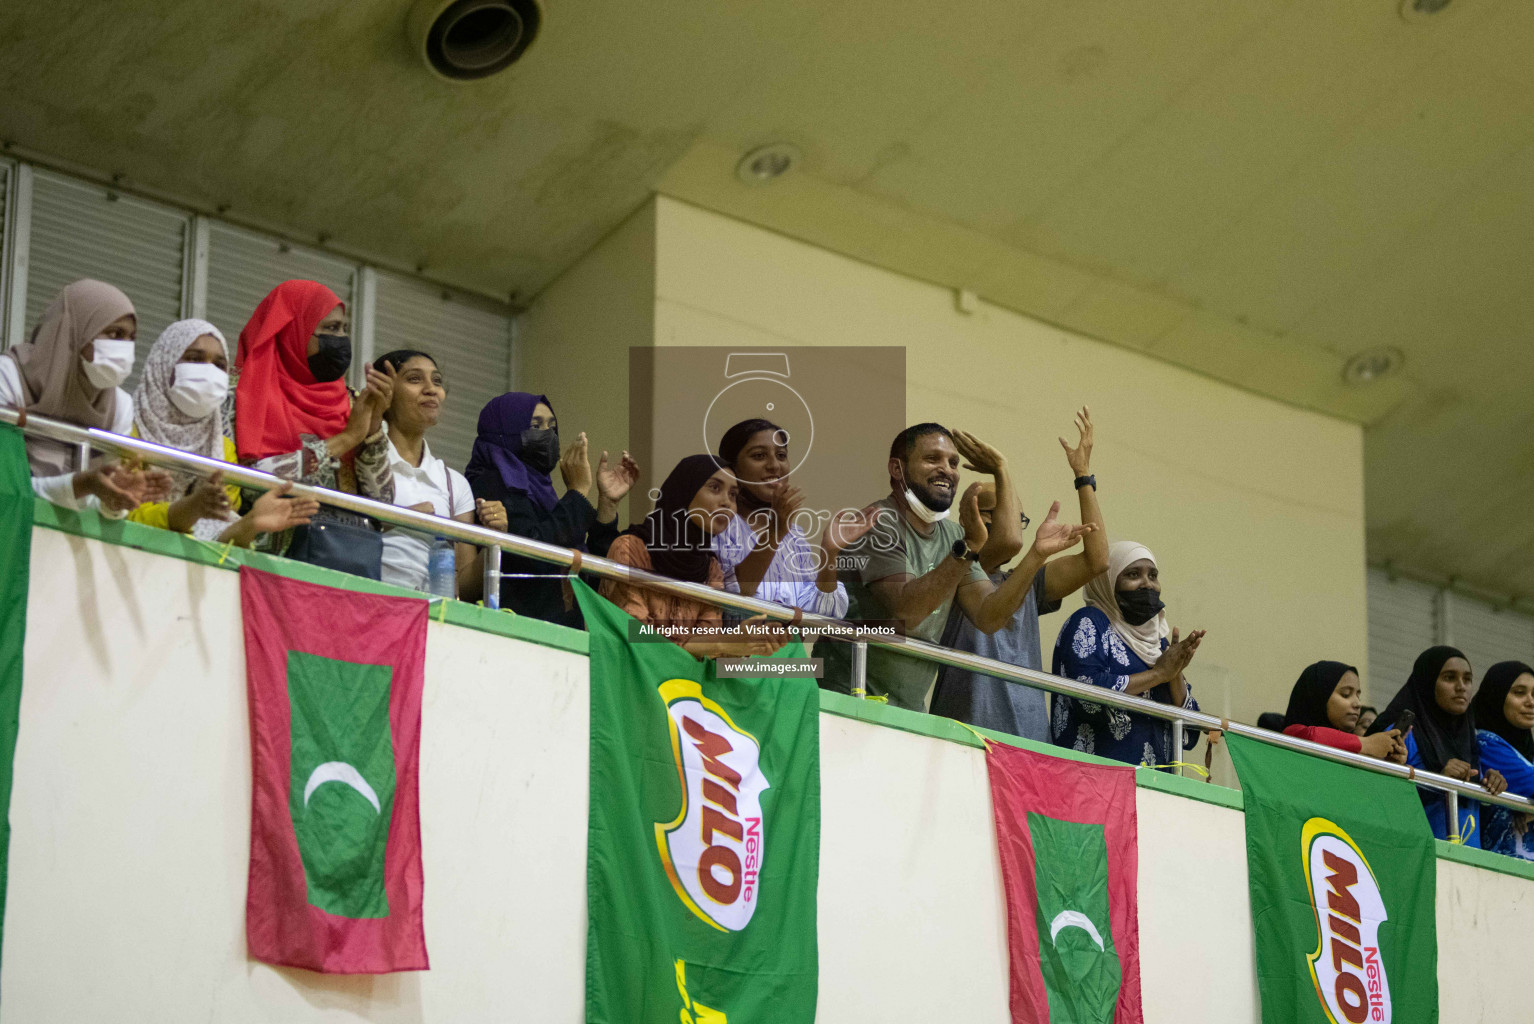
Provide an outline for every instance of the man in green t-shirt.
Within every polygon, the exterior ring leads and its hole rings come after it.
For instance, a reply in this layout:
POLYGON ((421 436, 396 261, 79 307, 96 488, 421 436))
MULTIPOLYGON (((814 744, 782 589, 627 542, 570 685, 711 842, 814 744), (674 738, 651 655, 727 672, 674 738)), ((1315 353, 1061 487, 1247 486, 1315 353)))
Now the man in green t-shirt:
MULTIPOLYGON (((977 501, 980 483, 971 486, 960 501, 960 523, 948 516, 955 501, 962 455, 966 468, 994 476, 998 494, 1013 494, 1003 455, 963 431, 951 432, 937 423, 923 423, 904 429, 892 443, 888 462, 892 493, 863 510, 875 520, 872 530, 840 553, 837 571, 849 594, 848 621, 895 620, 909 637, 938 643, 954 600, 978 629, 990 634, 1008 623, 1027 595, 1033 573, 1017 574, 997 586, 980 566, 982 550, 1002 544, 1012 547, 1003 562, 1021 549, 1020 535, 991 537, 980 516, 977 501)), ((867 693, 886 697, 891 705, 924 712, 939 667, 936 663, 908 657, 886 648, 869 645, 867 661, 867 693)), ((824 673, 822 687, 851 693, 851 644, 823 641, 824 673)), ((1075 545, 1093 526, 1070 526, 1052 532, 1049 555, 1075 545)), ((1014 515, 995 520, 1010 530, 1019 523, 1014 515)))

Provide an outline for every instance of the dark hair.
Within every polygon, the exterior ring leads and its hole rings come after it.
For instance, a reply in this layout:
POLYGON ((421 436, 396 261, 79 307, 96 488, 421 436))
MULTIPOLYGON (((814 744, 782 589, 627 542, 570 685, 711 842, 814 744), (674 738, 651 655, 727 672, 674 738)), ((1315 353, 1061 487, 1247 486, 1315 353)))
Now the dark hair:
POLYGON ((1269 731, 1283 733, 1285 726, 1285 715, 1274 712, 1262 712, 1258 717, 1257 723, 1258 727, 1269 731))
POLYGON ((895 438, 890 447, 890 458, 897 458, 903 462, 911 454, 919 440, 923 437, 935 434, 940 434, 952 440, 952 436, 948 429, 936 422, 924 422, 905 428, 895 438))
POLYGON ((1372 713, 1378 716, 1378 709, 1372 706, 1366 705, 1361 705, 1359 712, 1360 719, 1366 713, 1372 713))
POLYGON ((375 359, 373 366, 378 372, 384 372, 384 363, 389 363, 397 371, 401 369, 406 362, 415 357, 423 357, 427 359, 440 369, 440 365, 434 357, 423 351, 408 349, 397 349, 384 354, 375 359))
POLYGON ((726 468, 733 469, 740 455, 752 436, 763 431, 781 432, 782 428, 767 419, 756 418, 739 422, 728 429, 723 436, 719 444, 718 453, 726 468))

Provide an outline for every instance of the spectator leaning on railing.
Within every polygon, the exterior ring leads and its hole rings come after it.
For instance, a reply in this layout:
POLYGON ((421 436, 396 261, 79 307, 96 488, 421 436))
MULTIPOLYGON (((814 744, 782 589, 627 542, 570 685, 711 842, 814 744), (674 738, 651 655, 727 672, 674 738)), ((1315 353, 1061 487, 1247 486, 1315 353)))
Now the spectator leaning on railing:
MULTIPOLYGON (((1085 590, 1086 606, 1067 618, 1054 649, 1052 673, 1111 690, 1191 710, 1199 709, 1183 674, 1205 635, 1199 629, 1182 638, 1166 623, 1158 563, 1148 548, 1127 540, 1110 544, 1108 570, 1089 582, 1085 590)), ((1172 724, 1155 718, 1073 698, 1056 697, 1051 710, 1052 737, 1055 744, 1134 764, 1166 767, 1182 754, 1172 749, 1172 724)), ((1183 744, 1188 750, 1197 743, 1197 732, 1188 729, 1183 744)))
MULTIPOLYGON (((132 303, 119 289, 97 280, 79 280, 67 286, 49 305, 27 341, 0 355, 0 405, 90 428, 128 435, 133 423, 133 400, 119 385, 129 377, 135 359, 136 315, 132 303)), ((162 470, 128 467, 113 460, 102 460, 76 472, 74 446, 30 434, 25 440, 35 494, 53 503, 69 509, 95 508, 112 518, 120 518, 142 503, 162 498, 171 485, 171 477, 162 470)))
MULTIPOLYGON (((526 538, 605 557, 618 532, 618 503, 627 495, 640 470, 626 450, 615 463, 602 451, 595 476, 591 470, 587 437, 582 431, 561 456, 557 418, 546 396, 512 391, 489 401, 479 414, 477 434, 465 475, 477 499, 500 505, 505 514, 501 522, 486 525, 526 538), (557 497, 551 475, 557 465, 567 491, 557 497), (599 494, 596 507, 589 496, 594 484, 599 494)), ((578 628, 583 623, 559 568, 527 557, 505 556, 502 567, 501 607, 522 615, 578 628)))
MULTIPOLYGON (((1472 702, 1472 712, 1477 730, 1477 743, 1481 764, 1488 772, 1495 770, 1507 780, 1507 791, 1534 799, 1534 712, 1534 667, 1522 662, 1508 661, 1495 664, 1487 671, 1472 702)), ((1481 818, 1483 848, 1527 860, 1534 860, 1534 835, 1530 831, 1530 816, 1493 804, 1484 809, 1481 818)))
MULTIPOLYGON (((1108 568, 1108 542, 1090 464, 1094 430, 1087 407, 1077 412, 1078 444, 1073 449, 1063 437, 1059 439, 1074 478, 1083 524, 1093 528, 1084 535, 1083 551, 1044 562, 1041 570, 1033 556, 1041 545, 1049 547, 1049 533, 1069 529, 1053 521, 1057 502, 1036 535, 1035 548, 1014 570, 990 573, 991 582, 1000 588, 1014 574, 1031 580, 1009 622, 991 635, 980 630, 962 613, 951 611, 943 639, 943 645, 1028 669, 1043 671, 1039 615, 1057 610, 1062 600, 1108 568)), ((932 701, 931 712, 976 725, 1046 743, 1049 737, 1048 693, 1018 683, 949 666, 942 670, 932 701)), ((1006 495, 998 495, 994 484, 983 485, 978 497, 980 515, 993 539, 998 533, 997 515, 1018 518, 1026 526, 1026 516, 1006 509, 1006 495)), ((988 572, 996 568, 982 552, 981 564, 988 572)))
MULTIPOLYGON (((1450 646, 1433 646, 1419 655, 1405 684, 1382 712, 1370 730, 1371 736, 1393 728, 1403 711, 1410 709, 1416 720, 1405 738, 1408 764, 1422 770, 1442 774, 1466 783, 1480 779, 1488 793, 1502 793, 1507 782, 1496 769, 1483 769, 1470 707, 1473 687, 1472 667, 1462 652, 1450 646)), ((1480 847, 1479 802, 1469 799, 1458 800, 1458 838, 1465 846, 1480 847)), ((1450 839, 1444 793, 1419 788, 1428 821, 1437 839, 1450 839)))
POLYGON ((792 518, 805 502, 803 492, 790 483, 789 435, 780 426, 762 418, 739 422, 726 431, 719 445, 719 459, 738 482, 737 513, 715 540, 715 550, 723 570, 726 590, 833 618, 843 618, 849 605, 846 587, 838 581, 836 559, 842 548, 868 532, 872 521, 861 513, 840 516, 825 528, 818 553, 792 518))
MULTIPOLYGON (((979 562, 998 553, 996 565, 1016 554, 1017 511, 996 518, 1006 529, 1007 541, 993 543, 978 511, 978 482, 967 490, 961 502, 961 526, 948 518, 956 497, 962 451, 972 470, 992 475, 999 496, 1008 493, 1006 459, 994 449, 963 432, 952 433, 937 423, 923 423, 904 429, 892 442, 887 465, 892 493, 863 510, 876 518, 870 531, 842 552, 839 572, 849 591, 849 619, 867 621, 896 620, 906 635, 934 643, 940 640, 951 604, 956 602, 979 630, 991 634, 1008 623, 1027 594, 1033 572, 1017 572, 998 588, 986 575, 979 562)), ((934 663, 907 657, 885 647, 870 646, 866 664, 868 693, 910 710, 925 711, 938 669, 934 663)), ((851 692, 851 645, 824 641, 824 688, 851 692)), ((1075 546, 1092 525, 1054 528, 1033 547, 1040 559, 1075 546)))
MULTIPOLYGON (((228 390, 227 347, 221 332, 208 321, 189 319, 170 324, 151 347, 134 399, 134 435, 146 441, 224 462, 237 462, 234 444, 223 434, 221 409, 228 390)), ((238 485, 224 485, 220 471, 201 478, 188 471, 170 470, 172 500, 143 503, 132 510, 128 518, 146 525, 190 534, 200 539, 250 546, 259 535, 305 525, 320 507, 314 500, 286 498, 291 482, 279 490, 261 492, 242 516, 236 514, 242 498, 238 485)))
MULTIPOLYGON (((692 455, 681 460, 661 485, 655 507, 644 520, 614 540, 606 556, 611 560, 637 569, 723 590, 723 573, 713 549, 713 540, 735 513, 736 484, 732 474, 712 455, 692 455)), ((680 629, 717 629, 723 623, 719 607, 645 587, 641 584, 604 578, 599 592, 640 623, 680 629)), ((703 637, 682 639, 679 645, 697 657, 767 655, 780 648, 787 639, 784 630, 774 628, 752 640, 734 641, 703 637)), ((764 615, 745 620, 750 625, 768 625, 764 615)))
POLYGON ((1336 748, 1376 758, 1406 763, 1406 747, 1399 730, 1392 729, 1361 738, 1354 731, 1359 717, 1361 685, 1356 668, 1336 661, 1319 661, 1306 667, 1294 685, 1285 716, 1284 734, 1336 748))

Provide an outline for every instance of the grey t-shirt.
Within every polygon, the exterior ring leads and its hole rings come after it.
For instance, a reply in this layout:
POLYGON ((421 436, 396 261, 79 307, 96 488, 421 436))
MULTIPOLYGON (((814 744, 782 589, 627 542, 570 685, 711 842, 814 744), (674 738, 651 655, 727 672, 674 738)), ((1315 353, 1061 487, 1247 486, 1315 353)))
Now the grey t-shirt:
MULTIPOLYGON (((953 667, 945 667, 932 697, 931 712, 977 726, 1045 743, 1050 742, 1048 693, 1018 683, 953 667)), ((946 646, 1024 668, 1043 671, 1039 615, 1059 610, 1060 602, 1046 599, 1044 571, 1037 572, 1023 601, 1009 624, 991 635, 981 631, 962 614, 951 617, 943 642, 946 646)), ((1011 573, 999 572, 991 575, 992 582, 999 587, 1011 573)))
MULTIPOLYGON (((951 556, 954 543, 965 535, 962 526, 951 518, 936 522, 930 536, 922 536, 906 520, 890 496, 876 503, 876 507, 890 510, 879 515, 875 528, 841 553, 839 579, 845 584, 849 597, 848 620, 888 620, 895 617, 872 590, 871 583, 902 574, 915 578, 926 575, 951 556)), ((923 712, 939 667, 934 663, 908 657, 885 648, 869 646, 867 662, 868 694, 887 697, 890 705, 923 712)), ((817 644, 816 653, 824 657, 823 687, 850 693, 851 645, 846 643, 823 642, 824 654, 817 644)), ((907 636, 936 643, 940 641, 954 600, 952 594, 907 636)), ((958 588, 987 579, 977 562, 970 564, 967 578, 961 580, 958 588)))

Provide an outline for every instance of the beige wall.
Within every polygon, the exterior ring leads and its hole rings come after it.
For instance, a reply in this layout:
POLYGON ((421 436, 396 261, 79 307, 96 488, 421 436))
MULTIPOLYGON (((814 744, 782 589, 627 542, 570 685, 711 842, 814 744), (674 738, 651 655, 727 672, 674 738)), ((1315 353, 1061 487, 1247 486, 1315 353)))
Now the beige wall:
MULTIPOLYGON (((32 571, 0 981, 0 1024, 74 1024, 87 1021, 380 1022, 416 1024, 530 1021, 575 1024, 583 1019, 588 693, 585 657, 434 621, 429 630, 421 757, 421 802, 429 972, 332 978, 248 961, 243 939, 250 796, 250 761, 237 574, 38 528, 33 534, 32 571)), ((823 713, 820 717, 822 823, 819 892, 820 1020, 829 1024, 922 1024, 939 1020, 1007 1022, 1005 924, 984 756, 974 747, 823 713)), ((1200 1021, 1257 1022, 1242 813, 1236 810, 1144 788, 1138 790, 1140 948, 1146 1024, 1200 1021)), ((1526 1019, 1521 972, 1534 955, 1527 915, 1534 903, 1534 881, 1439 859, 1437 900, 1440 994, 1444 1022, 1526 1019)))
MULTIPOLYGON (((1064 518, 1078 519, 1068 468, 1056 438, 1070 433, 1073 410, 1091 405, 1098 430, 1093 464, 1110 537, 1138 540, 1157 552, 1173 624, 1210 632, 1189 676, 1205 710, 1252 722, 1260 711, 1284 709, 1290 687, 1305 663, 1325 657, 1367 667, 1362 434, 1358 427, 1270 400, 1136 353, 982 303, 971 314, 959 311, 954 293, 661 196, 655 203, 654 344, 666 346, 736 346, 755 351, 795 346, 906 345, 908 421, 932 419, 974 432, 1009 455, 1027 509, 1036 519, 1058 498, 1064 518)), ((535 352, 554 344, 554 317, 546 316, 522 335, 523 350, 535 352)), ((582 386, 605 397, 618 392, 614 381, 584 378, 582 386)), ((1043 620, 1047 650, 1063 615, 1043 620)), ((865 456, 882 467, 883 450, 865 456)))
MULTIPOLYGON (((571 443, 584 430, 591 446, 593 471, 603 448, 615 458, 628 445, 628 355, 630 347, 651 345, 654 331, 655 204, 648 201, 540 294, 518 320, 514 359, 514 386, 519 390, 548 395, 555 407, 563 444, 571 443)), ((563 491, 563 482, 555 472, 556 487, 563 491)))

